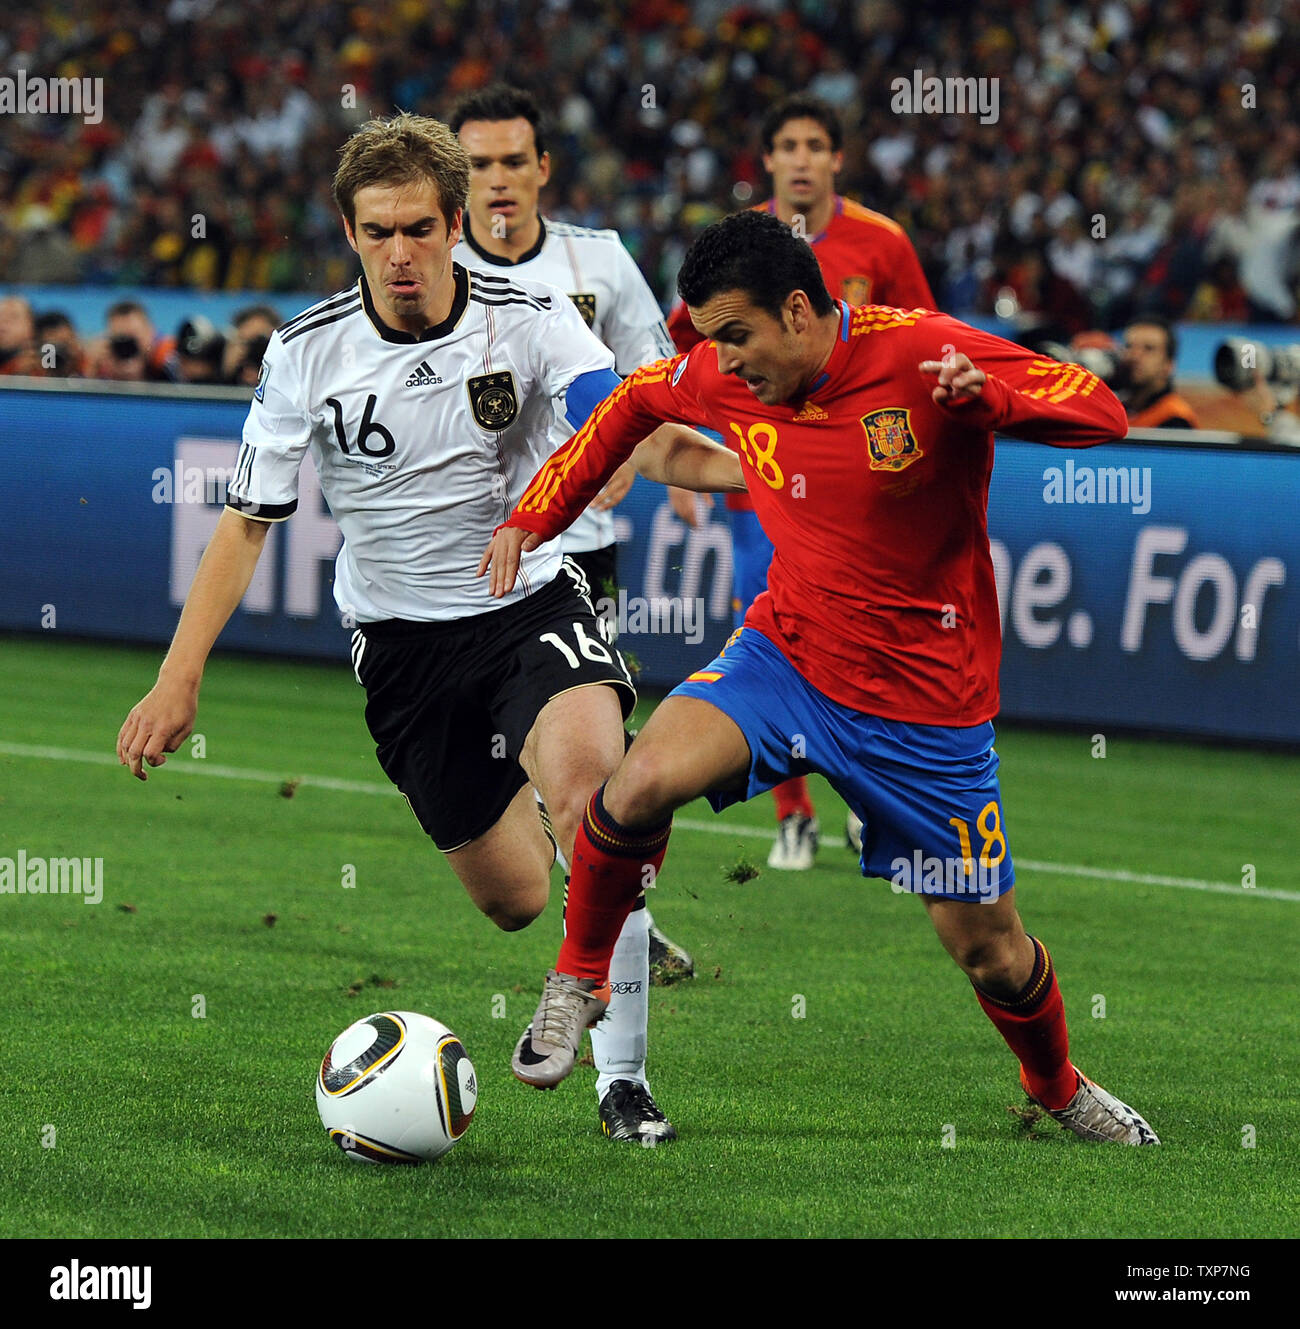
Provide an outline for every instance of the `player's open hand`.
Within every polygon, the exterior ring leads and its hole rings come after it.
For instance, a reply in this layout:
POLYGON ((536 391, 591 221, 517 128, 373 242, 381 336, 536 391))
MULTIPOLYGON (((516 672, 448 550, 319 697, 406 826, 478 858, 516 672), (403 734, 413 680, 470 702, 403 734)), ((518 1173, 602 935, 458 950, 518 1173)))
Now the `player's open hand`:
POLYGON ((961 405, 979 397, 987 377, 985 373, 974 366, 965 354, 957 353, 945 357, 942 361, 927 360, 920 363, 919 368, 922 374, 938 376, 938 385, 932 390, 932 399, 939 405, 961 405))
POLYGON ((630 489, 637 473, 635 467, 630 460, 621 465, 613 474, 603 488, 592 501, 591 506, 599 511, 610 510, 622 501, 630 489))
POLYGON ((521 552, 531 552, 543 542, 539 536, 520 528, 507 526, 498 530, 484 552, 477 570, 477 575, 490 574, 490 594, 497 599, 509 593, 514 587, 520 562, 521 552))
POLYGON ((167 753, 174 752, 192 731, 197 712, 198 688, 165 682, 161 680, 130 712, 119 732, 116 748, 120 764, 127 765, 135 776, 143 782, 149 778, 142 763, 155 767, 165 764, 167 753))

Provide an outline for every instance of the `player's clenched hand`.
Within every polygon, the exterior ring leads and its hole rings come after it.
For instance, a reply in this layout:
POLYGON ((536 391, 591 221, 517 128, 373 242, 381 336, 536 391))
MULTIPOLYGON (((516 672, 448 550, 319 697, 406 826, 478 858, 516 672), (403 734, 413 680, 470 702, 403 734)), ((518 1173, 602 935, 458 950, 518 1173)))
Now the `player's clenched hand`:
POLYGON ((979 397, 987 377, 983 371, 976 368, 966 355, 959 353, 945 357, 943 361, 927 360, 920 363, 919 368, 923 374, 937 375, 938 385, 932 390, 932 399, 939 405, 959 405, 979 397))
POLYGON ((611 509, 621 502, 630 489, 637 473, 630 459, 617 469, 603 488, 593 500, 591 506, 600 512, 611 509))
POLYGON ((496 532, 480 560, 477 575, 490 574, 490 593, 495 598, 500 598, 513 589, 519 566, 521 552, 528 552, 537 548, 542 542, 540 536, 519 528, 506 526, 496 532))
POLYGON ((156 767, 165 763, 167 753, 174 752, 192 731, 197 712, 198 687, 161 680, 129 713, 117 737, 117 753, 120 764, 127 765, 135 776, 143 781, 148 779, 143 763, 156 767))

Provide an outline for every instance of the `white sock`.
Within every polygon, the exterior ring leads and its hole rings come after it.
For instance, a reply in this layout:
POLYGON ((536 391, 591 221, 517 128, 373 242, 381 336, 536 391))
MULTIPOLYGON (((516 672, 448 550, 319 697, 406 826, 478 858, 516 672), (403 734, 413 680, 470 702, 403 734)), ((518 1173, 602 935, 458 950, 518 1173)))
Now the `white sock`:
POLYGON ((648 910, 639 907, 630 913, 619 936, 611 960, 609 976, 612 992, 610 1004, 604 1018, 590 1030, 593 1058, 598 1072, 597 1095, 600 1099, 616 1079, 637 1081, 648 1088, 645 1067, 647 1044, 649 969, 648 952, 648 910))

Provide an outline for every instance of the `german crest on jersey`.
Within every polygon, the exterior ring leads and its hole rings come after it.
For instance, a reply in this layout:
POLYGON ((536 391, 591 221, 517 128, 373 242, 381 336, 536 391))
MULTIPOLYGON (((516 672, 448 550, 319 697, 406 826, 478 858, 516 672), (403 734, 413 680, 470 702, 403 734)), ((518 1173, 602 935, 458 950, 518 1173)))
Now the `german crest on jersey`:
POLYGON ((904 408, 884 408, 860 417, 866 434, 871 469, 898 472, 924 455, 910 427, 910 412, 904 408))
POLYGON ((467 389, 474 417, 477 423, 484 428, 494 431, 504 430, 514 421, 518 413, 518 397, 512 373, 507 370, 491 374, 472 377, 467 380, 467 389))
POLYGON ((596 306, 597 298, 595 293, 570 293, 570 299, 576 307, 589 328, 593 328, 596 315, 596 306))

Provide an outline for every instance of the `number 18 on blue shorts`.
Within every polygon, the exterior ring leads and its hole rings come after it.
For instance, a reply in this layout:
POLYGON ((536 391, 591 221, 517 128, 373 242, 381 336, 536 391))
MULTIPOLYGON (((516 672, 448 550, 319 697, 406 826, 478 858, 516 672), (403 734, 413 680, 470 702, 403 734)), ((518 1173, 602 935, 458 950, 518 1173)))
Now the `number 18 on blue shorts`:
POLYGON ((671 696, 689 696, 709 702, 733 720, 744 735, 752 755, 746 790, 709 793, 715 811, 766 791, 792 776, 814 772, 824 775, 863 822, 861 865, 863 875, 886 878, 897 892, 991 903, 1014 884, 1014 869, 1004 827, 992 723, 958 727, 912 724, 862 713, 832 700, 811 686, 768 638, 748 627, 735 634, 719 657, 672 690, 671 696))

